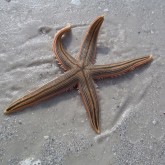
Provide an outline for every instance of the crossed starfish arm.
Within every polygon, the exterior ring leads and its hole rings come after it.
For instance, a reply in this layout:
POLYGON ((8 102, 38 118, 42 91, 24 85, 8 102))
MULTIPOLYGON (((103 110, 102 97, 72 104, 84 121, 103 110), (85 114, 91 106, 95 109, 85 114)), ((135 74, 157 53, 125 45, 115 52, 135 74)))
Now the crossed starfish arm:
POLYGON ((73 87, 77 84, 78 80, 76 76, 78 70, 75 69, 67 72, 61 76, 52 81, 48 83, 36 90, 15 101, 10 105, 9 106, 4 112, 5 114, 9 114, 17 111, 22 110, 25 108, 33 105, 47 99, 51 97, 59 94, 73 87))
POLYGON ((86 76, 83 72, 81 73, 85 75, 82 75, 79 81, 78 88, 84 104, 86 110, 88 114, 88 115, 91 125, 97 134, 98 133, 100 132, 99 117, 99 107, 98 98, 96 92, 95 85, 93 80, 91 76, 90 78, 90 75, 86 74, 86 76))
POLYGON ((153 59, 152 55, 148 55, 150 56, 145 56, 143 57, 130 60, 128 60, 124 62, 119 62, 114 64, 98 65, 89 66, 88 68, 93 76, 94 79, 106 78, 110 77, 109 78, 117 77, 126 73, 135 69, 136 68, 149 62, 153 59))
POLYGON ((88 65, 92 63, 94 63, 96 52, 97 40, 99 31, 104 19, 104 17, 102 16, 100 16, 96 18, 92 23, 88 29, 81 45, 80 51, 79 51, 78 55, 78 59, 82 61, 84 66, 88 65))
POLYGON ((103 16, 100 16, 96 18, 90 26, 82 42, 80 50, 78 54, 78 59, 73 58, 63 47, 62 42, 62 36, 66 34, 67 32, 71 30, 71 25, 69 24, 67 24, 67 26, 58 31, 54 38, 53 46, 53 50, 55 54, 55 56, 58 62, 65 71, 75 67, 75 65, 76 67, 81 60, 84 66, 94 62, 95 57, 96 53, 97 39, 99 31, 100 28, 103 22, 104 18, 103 16))
POLYGON ((59 31, 57 33, 54 38, 53 45, 53 49, 54 53, 59 65, 61 65, 61 69, 62 67, 65 71, 70 69, 76 66, 77 62, 77 60, 70 55, 63 47, 62 42, 62 36, 69 31, 70 31, 71 27, 71 26, 69 23, 67 26, 63 28, 59 31))

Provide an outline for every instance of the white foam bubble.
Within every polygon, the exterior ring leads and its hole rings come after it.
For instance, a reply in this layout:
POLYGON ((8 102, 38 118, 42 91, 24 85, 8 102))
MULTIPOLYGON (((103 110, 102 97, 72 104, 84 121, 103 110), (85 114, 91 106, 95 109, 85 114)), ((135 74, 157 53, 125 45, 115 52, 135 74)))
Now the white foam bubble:
POLYGON ((31 157, 29 158, 28 158, 20 162, 19 161, 19 165, 41 165, 41 161, 38 159, 37 161, 35 158, 31 157))
POLYGON ((78 5, 82 4, 81 3, 80 0, 71 0, 71 4, 78 5))

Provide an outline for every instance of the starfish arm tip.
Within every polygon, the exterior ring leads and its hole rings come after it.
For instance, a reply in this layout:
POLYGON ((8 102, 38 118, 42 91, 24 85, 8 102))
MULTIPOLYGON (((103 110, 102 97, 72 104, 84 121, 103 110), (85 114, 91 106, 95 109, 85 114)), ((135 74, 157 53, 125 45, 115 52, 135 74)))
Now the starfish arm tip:
POLYGON ((71 28, 72 27, 70 23, 68 23, 67 22, 66 27, 71 28))
POLYGON ((154 55, 150 54, 149 57, 152 61, 153 60, 153 56, 154 55))
POLYGON ((101 131, 99 130, 101 129, 97 129, 96 132, 98 134, 100 134, 101 131))
POLYGON ((105 20, 104 19, 104 15, 100 15, 100 17, 99 15, 97 19, 105 20))
POLYGON ((147 56, 147 62, 152 62, 153 60, 154 59, 152 54, 151 54, 147 56))
POLYGON ((96 125, 98 126, 92 124, 94 131, 98 134, 100 134, 101 133, 100 126, 96 125))
POLYGON ((5 115, 8 115, 9 114, 8 109, 5 109, 4 112, 5 115))
POLYGON ((15 112, 11 110, 11 106, 9 106, 2 112, 6 115, 8 115, 12 113, 13 112, 15 112))

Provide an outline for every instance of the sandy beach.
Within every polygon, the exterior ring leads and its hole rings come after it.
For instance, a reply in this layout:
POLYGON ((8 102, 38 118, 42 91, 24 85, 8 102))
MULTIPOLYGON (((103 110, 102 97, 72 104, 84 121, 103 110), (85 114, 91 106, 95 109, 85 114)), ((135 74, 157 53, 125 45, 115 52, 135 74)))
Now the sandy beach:
POLYGON ((165 159, 165 57, 165 0, 160 0, 156 1, 152 0, 112 0, 108 1, 82 0, 42 0, 38 1, 16 0, 2 0, 0 3, 0 113, 0 165, 85 165, 83 164, 95 165, 165 165, 165 159), (152 54, 154 59, 151 63, 144 66, 117 78, 101 80, 96 82, 97 88, 97 93, 99 97, 101 132, 100 134, 96 134, 91 127, 84 105, 78 92, 75 88, 36 105, 10 115, 5 115, 4 111, 10 103, 50 81, 63 74, 63 70, 59 68, 52 50, 52 44, 55 33, 69 22, 72 27, 72 31, 67 34, 63 40, 64 47, 74 58, 77 55, 83 38, 87 29, 92 21, 99 15, 104 15, 104 21, 99 33, 97 47, 96 64, 109 64, 152 54))

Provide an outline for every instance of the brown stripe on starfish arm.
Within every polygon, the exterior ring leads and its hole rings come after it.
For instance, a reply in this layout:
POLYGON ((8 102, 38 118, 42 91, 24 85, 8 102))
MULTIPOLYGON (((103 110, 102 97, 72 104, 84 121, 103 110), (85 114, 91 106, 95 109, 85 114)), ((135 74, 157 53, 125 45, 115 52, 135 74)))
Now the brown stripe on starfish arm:
POLYGON ((79 53, 79 57, 77 57, 81 60, 83 60, 84 65, 89 64, 94 62, 96 51, 97 39, 99 31, 100 28, 103 22, 104 18, 103 16, 98 16, 100 17, 97 17, 91 25, 86 33, 85 38, 84 36, 83 42, 81 46, 80 52, 79 53))
POLYGON ((88 77, 85 77, 88 75, 83 74, 80 80, 79 79, 79 84, 78 86, 80 94, 82 97, 83 102, 85 106, 85 108, 88 114, 89 120, 90 118, 90 122, 92 126, 96 133, 100 133, 99 118, 99 107, 98 100, 97 96, 94 82, 92 78, 88 77))
POLYGON ((68 32, 71 28, 71 26, 69 23, 67 26, 58 31, 54 38, 53 45, 53 50, 55 54, 55 56, 61 66, 64 70, 67 70, 73 68, 73 66, 75 66, 77 62, 78 61, 74 58, 68 53, 67 53, 65 49, 63 48, 61 39, 64 34, 68 32))
POLYGON ((45 100, 53 96, 61 93, 71 88, 76 85, 77 81, 76 75, 78 71, 79 70, 72 70, 65 73, 65 74, 48 83, 36 90, 15 101, 6 109, 4 113, 7 114, 21 110, 25 108, 33 105, 37 103, 45 100))
POLYGON ((90 68, 90 67, 87 69, 91 70, 91 73, 94 77, 94 79, 97 79, 109 77, 116 77, 126 73, 127 72, 128 72, 135 69, 136 68, 140 66, 148 63, 152 61, 153 58, 152 55, 148 55, 150 56, 145 56, 143 57, 130 60, 124 62, 114 63, 116 64, 99 65, 95 65, 90 68))

